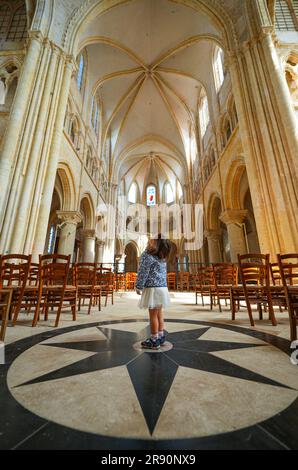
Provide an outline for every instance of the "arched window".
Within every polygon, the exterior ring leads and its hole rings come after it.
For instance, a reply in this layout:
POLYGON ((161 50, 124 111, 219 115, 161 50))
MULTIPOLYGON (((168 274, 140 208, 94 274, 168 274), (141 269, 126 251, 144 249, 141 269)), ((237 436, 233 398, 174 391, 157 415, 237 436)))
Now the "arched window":
POLYGON ((178 197, 179 201, 180 199, 183 195, 183 192, 182 187, 179 181, 177 183, 177 189, 178 197))
POLYGON ((47 252, 48 254, 52 254, 54 251, 56 236, 56 226, 53 224, 51 224, 50 229, 49 235, 49 239, 48 243, 47 252))
POLYGON ((72 121, 70 129, 70 137, 73 144, 75 144, 77 129, 76 130, 76 125, 75 121, 72 121))
POLYGON ((224 124, 224 129, 225 139, 227 143, 230 138, 232 133, 232 131, 229 119, 227 118, 224 124))
POLYGON ((6 90, 5 80, 6 79, 2 78, 0 80, 0 105, 4 105, 5 104, 6 96, 7 88, 6 90))
POLYGON ((216 91, 219 91, 223 83, 224 79, 224 75, 223 56, 223 51, 221 48, 217 47, 215 52, 214 65, 214 75, 216 91))
POLYGON ((167 182, 165 186, 165 201, 168 205, 169 204, 173 202, 174 202, 174 194, 171 186, 170 183, 167 182))
POLYGON ((203 91, 201 97, 199 105, 199 121, 201 136, 201 138, 203 138, 206 132, 206 130, 210 120, 208 102, 207 96, 205 91, 203 91))
POLYGON ((96 133, 98 130, 98 126, 100 111, 100 104, 99 99, 97 95, 94 95, 92 100, 91 113, 91 123, 92 127, 96 133))
POLYGON ((8 31, 11 21, 11 17, 12 13, 10 8, 8 4, 4 4, 0 5, 0 40, 6 40, 7 38, 8 31))
POLYGON ((152 206, 156 205, 156 189, 154 185, 149 185, 147 188, 146 192, 146 196, 147 206, 152 206))
POLYGON ((13 16, 12 21, 10 25, 7 37, 7 40, 12 41, 20 41, 24 40, 27 36, 27 16, 25 3, 24 5, 18 8, 15 12, 13 16))
POLYGON ((275 26, 277 30, 282 31, 293 31, 298 30, 298 0, 276 0, 275 7, 275 26))
POLYGON ((81 91, 82 89, 84 73, 85 66, 85 62, 83 53, 81 53, 79 57, 78 65, 77 82, 78 89, 81 91))
POLYGON ((0 9, 0 40, 17 42, 26 39, 27 35, 27 16, 25 2, 17 8, 13 13, 14 7, 9 4, 9 2, 1 2, 0 9))
POLYGON ((137 202, 137 186, 135 182, 133 182, 129 190, 128 195, 128 202, 134 204, 137 202))

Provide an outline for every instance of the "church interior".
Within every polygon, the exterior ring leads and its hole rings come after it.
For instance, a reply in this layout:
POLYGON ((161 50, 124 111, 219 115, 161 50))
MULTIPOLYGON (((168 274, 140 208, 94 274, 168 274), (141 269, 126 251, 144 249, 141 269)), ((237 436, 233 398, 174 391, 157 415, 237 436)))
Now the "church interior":
POLYGON ((298 450, 298 341, 298 0, 0 0, 0 449, 36 450, 41 449, 165 449, 298 450), (163 213, 172 250, 167 260, 167 283, 172 304, 164 310, 167 346, 157 351, 142 351, 138 343, 150 333, 147 312, 139 309, 136 282, 140 259, 151 237, 163 228, 163 213))

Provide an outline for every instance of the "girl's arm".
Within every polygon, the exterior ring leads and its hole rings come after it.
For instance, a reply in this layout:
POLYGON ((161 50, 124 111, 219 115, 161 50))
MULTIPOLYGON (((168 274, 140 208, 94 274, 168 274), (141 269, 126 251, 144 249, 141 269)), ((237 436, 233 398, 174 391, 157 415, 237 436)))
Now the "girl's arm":
POLYGON ((140 261, 136 283, 136 286, 135 286, 137 290, 143 290, 144 286, 149 274, 149 269, 152 263, 151 256, 147 254, 149 253, 144 252, 141 256, 140 261))

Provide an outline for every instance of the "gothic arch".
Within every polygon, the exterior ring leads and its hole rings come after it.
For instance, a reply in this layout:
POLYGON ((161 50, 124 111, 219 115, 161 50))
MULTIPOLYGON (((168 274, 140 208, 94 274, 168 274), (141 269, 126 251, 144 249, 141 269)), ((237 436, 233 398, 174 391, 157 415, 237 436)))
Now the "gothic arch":
POLYGON ((243 175, 246 171, 245 163, 243 157, 240 156, 233 161, 229 170, 226 177, 225 188, 224 192, 225 196, 226 208, 229 209, 241 209, 242 205, 240 196, 241 192, 241 180, 243 175))
MULTIPOLYGON (((78 50, 80 38, 80 34, 83 29, 83 25, 86 25, 96 17, 102 15, 110 9, 132 1, 134 0, 114 0, 112 7, 109 0, 104 0, 94 3, 89 0, 85 0, 85 2, 78 8, 74 12, 67 24, 62 39, 62 44, 68 53, 72 53, 77 54, 78 50)), ((197 11, 204 11, 216 25, 223 39, 223 47, 227 50, 234 48, 238 44, 237 36, 233 22, 226 10, 220 3, 218 0, 198 0, 194 2, 191 0, 176 0, 177 3, 180 3, 197 11)))
POLYGON ((58 165, 57 174, 60 180, 62 187, 62 210, 67 211, 71 210, 75 210, 76 197, 76 193, 74 179, 73 175, 68 164, 61 162, 58 165))
POLYGON ((222 203, 220 195, 217 193, 212 193, 212 194, 209 199, 209 201, 207 205, 207 215, 206 219, 207 227, 205 228, 212 230, 218 230, 220 227, 220 221, 219 217, 221 213, 222 209, 222 203))
POLYGON ((80 203, 80 210, 82 214, 83 218, 83 228, 86 229, 93 229, 95 225, 95 214, 94 205, 92 199, 92 198, 89 193, 85 193, 82 197, 80 203))

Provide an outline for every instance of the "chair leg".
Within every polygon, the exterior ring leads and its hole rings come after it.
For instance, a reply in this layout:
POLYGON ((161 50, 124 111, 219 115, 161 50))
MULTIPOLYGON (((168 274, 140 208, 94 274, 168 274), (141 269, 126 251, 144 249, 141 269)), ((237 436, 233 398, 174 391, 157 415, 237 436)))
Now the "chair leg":
POLYGON ((251 326, 255 326, 254 320, 253 318, 251 306, 249 300, 247 299, 246 301, 248 313, 251 325, 251 326))
POLYGON ((235 320, 236 308, 236 302, 235 302, 233 297, 232 296, 231 303, 231 308, 232 320, 235 320))
POLYGON ((92 293, 89 300, 88 313, 89 316, 91 314, 91 310, 93 298, 93 297, 92 293))
POLYGON ((75 299, 72 304, 71 310, 72 308, 73 321, 76 321, 77 305, 77 300, 75 299))
POLYGON ((32 323, 32 327, 36 327, 38 321, 40 316, 40 308, 42 293, 38 294, 38 297, 36 305, 33 319, 32 323))
POLYGON ((60 302, 57 312, 55 324, 55 327, 58 327, 60 319, 63 302, 63 298, 60 302))
POLYGON ((259 302, 258 307, 259 315, 259 319, 262 320, 263 319, 262 306, 259 302))

